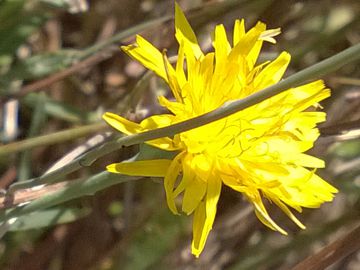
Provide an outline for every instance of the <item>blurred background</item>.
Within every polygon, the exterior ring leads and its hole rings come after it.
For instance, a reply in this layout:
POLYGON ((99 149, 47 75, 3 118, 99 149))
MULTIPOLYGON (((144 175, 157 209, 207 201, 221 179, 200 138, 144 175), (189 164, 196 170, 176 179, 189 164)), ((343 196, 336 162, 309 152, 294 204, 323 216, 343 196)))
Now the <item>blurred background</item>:
MULTIPOLYGON (((0 269, 58 270, 97 269, 288 269, 343 235, 359 224, 360 173, 360 72, 358 61, 323 77, 333 96, 322 103, 329 119, 319 127, 322 134, 311 153, 326 160, 327 168, 317 172, 340 190, 333 203, 324 204, 320 209, 305 209, 298 217, 307 226, 307 230, 301 231, 276 209, 271 209, 271 216, 290 233, 287 237, 268 229, 257 220, 250 206, 240 194, 224 187, 220 199, 216 221, 201 257, 196 260, 191 254, 191 217, 172 215, 167 208, 161 179, 148 178, 113 186, 96 194, 71 201, 38 215, 29 215, 10 228, 0 241, 0 269), (55 222, 48 215, 59 209, 72 212, 55 222)), ((0 5, 0 97, 1 106, 0 188, 6 189, 12 183, 41 175, 49 169, 62 166, 78 155, 108 139, 112 131, 101 122, 102 113, 110 110, 135 121, 164 110, 156 103, 156 96, 169 93, 167 87, 158 79, 119 50, 119 45, 131 43, 138 32, 161 49, 167 48, 169 57, 177 52, 173 24, 174 2, 167 0, 1 0, 0 5)), ((230 36, 235 18, 244 18, 248 29, 261 19, 270 28, 281 27, 282 32, 276 45, 265 44, 259 61, 273 59, 283 50, 289 51, 293 57, 286 75, 291 74, 318 62, 360 42, 360 2, 356 0, 324 0, 310 1, 280 0, 191 0, 179 1, 197 35, 204 51, 211 51, 210 36, 214 25, 224 23, 230 36)), ((101 158, 90 167, 75 173, 68 179, 85 178, 104 170, 107 164, 132 157, 140 150, 136 146, 126 148, 101 158)), ((330 269, 360 270, 360 252, 356 252, 333 265, 330 269)))

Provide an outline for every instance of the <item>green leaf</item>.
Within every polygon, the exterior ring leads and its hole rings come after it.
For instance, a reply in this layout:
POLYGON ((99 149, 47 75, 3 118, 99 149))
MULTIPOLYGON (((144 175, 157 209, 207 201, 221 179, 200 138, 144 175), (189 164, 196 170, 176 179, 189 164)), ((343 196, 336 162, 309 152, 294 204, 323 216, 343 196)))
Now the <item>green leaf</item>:
POLYGON ((90 213, 90 208, 54 208, 52 209, 44 210, 35 212, 30 214, 19 217, 14 224, 12 224, 9 231, 18 231, 36 229, 52 226, 58 224, 68 223, 77 220, 86 216, 90 213))

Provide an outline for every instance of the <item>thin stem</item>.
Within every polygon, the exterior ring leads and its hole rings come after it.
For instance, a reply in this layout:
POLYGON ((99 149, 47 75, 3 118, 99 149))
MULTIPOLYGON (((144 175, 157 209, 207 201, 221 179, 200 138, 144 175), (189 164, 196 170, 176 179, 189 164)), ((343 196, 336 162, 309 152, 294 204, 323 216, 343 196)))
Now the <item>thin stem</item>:
POLYGON ((48 181, 52 181, 53 178, 58 179, 85 166, 90 166, 94 161, 103 156, 124 147, 163 137, 171 136, 209 123, 223 118, 242 110, 289 89, 326 74, 360 58, 360 43, 314 65, 292 75, 276 84, 242 99, 226 104, 219 108, 203 115, 169 126, 152 130, 145 132, 123 137, 117 140, 105 144, 93 150, 74 160, 65 166, 57 170, 50 173, 23 183, 15 184, 10 187, 9 191, 12 192, 19 188, 30 187, 39 182, 44 183, 48 181))
POLYGON ((102 122, 83 126, 69 129, 49 134, 27 139, 20 141, 15 142, 0 146, 0 157, 19 152, 27 150, 40 146, 44 146, 62 142, 85 136, 92 133, 97 132, 106 128, 107 128, 106 124, 102 122))
MULTIPOLYGON (((85 180, 80 179, 78 180, 66 182, 65 187, 59 187, 63 184, 57 184, 59 188, 54 188, 56 191, 45 194, 42 196, 24 206, 9 210, 1 215, 0 216, 0 223, 11 218, 16 217, 30 213, 39 210, 54 206, 73 199, 91 195, 95 194, 96 192, 104 189, 113 185, 129 181, 140 179, 139 177, 133 177, 115 174, 110 173, 105 171, 97 174, 85 180)), ((3 205, 10 204, 11 197, 6 197, 3 205)))
POLYGON ((294 270, 299 270, 303 269, 312 270, 320 270, 325 269, 335 263, 355 252, 360 249, 360 226, 358 226, 349 233, 343 237, 330 244, 317 253, 310 256, 291 269, 294 270))

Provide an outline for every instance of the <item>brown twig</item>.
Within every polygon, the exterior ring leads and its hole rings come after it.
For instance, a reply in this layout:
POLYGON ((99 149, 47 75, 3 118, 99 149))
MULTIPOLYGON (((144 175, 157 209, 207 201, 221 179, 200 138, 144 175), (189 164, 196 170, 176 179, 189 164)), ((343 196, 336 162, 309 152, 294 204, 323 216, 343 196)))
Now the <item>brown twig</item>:
POLYGON ((327 267, 351 254, 356 251, 360 249, 360 225, 349 233, 340 239, 330 244, 324 248, 319 252, 307 258, 291 269, 294 270, 304 270, 302 269, 311 270, 322 270, 327 268, 327 267))
POLYGON ((5 173, 1 176, 0 181, 0 189, 4 189, 8 187, 15 179, 17 174, 17 171, 15 166, 11 166, 11 167, 7 169, 5 173))
POLYGON ((344 132, 355 129, 360 129, 360 119, 356 120, 354 120, 352 121, 334 124, 335 125, 326 126, 319 128, 322 136, 326 136, 342 134, 344 132))
POLYGON ((0 210, 2 209, 6 209, 14 207, 20 204, 21 204, 32 201, 45 195, 47 195, 58 190, 63 187, 64 187, 70 183, 69 181, 65 182, 62 182, 51 185, 45 186, 39 189, 32 189, 30 188, 17 191, 13 194, 9 196, 0 197, 0 210))
POLYGON ((8 99, 11 98, 18 98, 22 97, 31 92, 34 92, 42 90, 47 87, 71 75, 81 71, 89 67, 97 64, 111 57, 115 52, 119 50, 117 46, 112 46, 94 55, 89 57, 84 60, 79 62, 64 70, 49 76, 45 78, 26 85, 20 89, 17 93, 4 97, 8 99))

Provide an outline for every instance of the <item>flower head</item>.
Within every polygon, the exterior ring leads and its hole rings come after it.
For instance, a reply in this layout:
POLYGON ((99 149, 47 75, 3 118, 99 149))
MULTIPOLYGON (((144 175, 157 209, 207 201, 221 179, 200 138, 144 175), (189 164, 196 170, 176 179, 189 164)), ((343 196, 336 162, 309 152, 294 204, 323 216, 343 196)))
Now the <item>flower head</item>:
MULTIPOLYGON (((306 228, 293 214, 290 209, 301 211, 303 207, 313 208, 318 207, 325 201, 331 201, 337 190, 314 173, 316 169, 324 167, 324 161, 304 153, 312 147, 319 134, 316 124, 325 120, 326 113, 306 110, 311 107, 318 107, 318 102, 330 96, 330 90, 325 87, 322 81, 316 81, 299 87, 293 88, 225 118, 170 137, 156 139, 146 143, 167 151, 179 151, 173 160, 161 159, 111 164, 107 168, 110 172, 126 174, 164 177, 164 184, 168 206, 174 214, 180 213, 174 200, 182 194, 181 210, 188 215, 193 214, 193 231, 192 252, 196 257, 201 253, 215 218, 217 204, 223 184, 243 194, 253 204, 255 212, 260 221, 270 228, 286 234, 284 230, 271 219, 263 203, 263 197, 274 203, 292 220, 301 228, 306 228)), ((214 52, 203 54, 193 31, 180 8, 176 4, 175 13, 175 35, 179 45, 178 58, 174 68, 165 55, 140 36, 136 36, 136 43, 121 48, 129 55, 157 74, 169 85, 175 100, 169 100, 161 95, 158 102, 169 110, 169 114, 155 115, 147 118, 138 124, 112 113, 106 113, 103 118, 112 126, 123 133, 132 134, 170 125, 204 114, 221 106, 228 102, 245 97, 276 83, 281 79, 290 61, 290 55, 286 52, 281 53, 275 60, 258 64, 257 59, 264 41, 275 43, 274 37, 280 33, 279 29, 266 30, 266 25, 260 22, 245 32, 244 21, 236 20, 234 26, 232 44, 228 41, 224 26, 216 25, 213 42, 214 52)))

